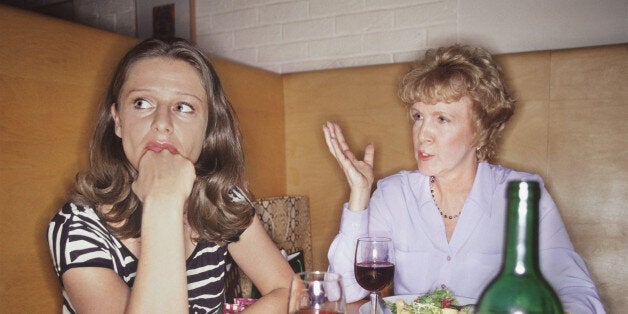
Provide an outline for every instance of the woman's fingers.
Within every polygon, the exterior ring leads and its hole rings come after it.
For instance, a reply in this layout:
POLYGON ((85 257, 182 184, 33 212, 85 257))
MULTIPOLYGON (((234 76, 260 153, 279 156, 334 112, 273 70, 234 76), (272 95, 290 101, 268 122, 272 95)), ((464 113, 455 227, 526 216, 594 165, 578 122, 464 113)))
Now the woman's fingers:
POLYGON ((372 168, 374 164, 374 153, 375 149, 373 144, 371 143, 370 143, 365 147, 364 162, 366 163, 372 168))
POLYGON ((374 180, 373 172, 374 154, 374 146, 371 142, 366 146, 364 154, 364 160, 359 160, 350 149, 346 141, 341 128, 338 124, 332 122, 328 122, 323 125, 323 129, 325 140, 329 150, 337 161, 344 173, 351 190, 349 205, 349 210, 362 210, 367 206, 371 188, 374 180))
POLYGON ((328 126, 329 122, 328 123, 323 125, 323 131, 325 140, 329 150, 332 152, 331 135, 330 132, 331 132, 328 126))
POLYGON ((364 160, 359 160, 350 149, 346 141, 341 128, 338 124, 331 122, 327 122, 323 127, 326 142, 330 151, 340 165, 350 184, 364 184, 364 181, 371 181, 374 158, 374 146, 372 143, 368 144, 365 150, 364 160))
POLYGON ((132 185, 132 189, 142 201, 148 194, 153 194, 162 196, 173 195, 188 197, 196 177, 194 166, 188 159, 178 154, 172 154, 165 150, 157 153, 157 152, 148 151, 140 160, 138 174, 132 185))
POLYGON ((340 163, 346 157, 343 154, 338 142, 336 129, 333 122, 327 122, 327 124, 323 125, 323 129, 325 137, 326 143, 330 152, 337 160, 340 163))
POLYGON ((324 129, 326 141, 330 151, 332 154, 343 168, 349 167, 354 160, 355 162, 355 158, 353 154, 349 149, 343 136, 341 128, 336 124, 332 122, 328 122, 324 129))
POLYGON ((334 123, 331 124, 333 125, 335 132, 334 131, 335 138, 336 138, 341 149, 341 151, 345 151, 349 150, 348 144, 346 143, 342 130, 340 126, 334 123))
POLYGON ((330 122, 326 122, 328 123, 323 125, 323 130, 325 138, 325 140, 329 150, 332 155, 336 156, 333 141, 335 138, 333 127, 330 122))

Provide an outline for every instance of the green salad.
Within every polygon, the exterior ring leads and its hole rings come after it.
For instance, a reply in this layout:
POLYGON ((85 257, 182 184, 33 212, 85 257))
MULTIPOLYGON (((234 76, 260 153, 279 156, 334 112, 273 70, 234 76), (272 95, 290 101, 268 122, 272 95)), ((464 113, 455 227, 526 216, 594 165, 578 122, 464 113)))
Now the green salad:
POLYGON ((384 301, 394 314, 451 314, 474 314, 474 305, 459 305, 453 293, 448 288, 438 288, 431 292, 417 298, 411 304, 407 304, 403 299, 399 299, 394 302, 386 300, 384 301))

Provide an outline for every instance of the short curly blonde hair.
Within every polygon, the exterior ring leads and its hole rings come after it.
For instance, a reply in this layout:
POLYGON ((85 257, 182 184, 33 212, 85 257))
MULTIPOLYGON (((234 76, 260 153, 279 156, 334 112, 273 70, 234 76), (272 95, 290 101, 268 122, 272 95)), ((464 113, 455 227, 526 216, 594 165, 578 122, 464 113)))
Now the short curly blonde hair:
POLYGON ((429 50, 425 53, 425 57, 409 72, 403 78, 400 89, 400 97, 409 107, 418 102, 429 104, 441 102, 454 102, 465 96, 469 97, 473 103, 472 107, 473 117, 476 133, 476 140, 477 156, 479 161, 490 161, 496 156, 497 139, 499 134, 514 112, 515 100, 508 91, 502 70, 494 61, 491 55, 482 48, 463 45, 454 45, 429 50))

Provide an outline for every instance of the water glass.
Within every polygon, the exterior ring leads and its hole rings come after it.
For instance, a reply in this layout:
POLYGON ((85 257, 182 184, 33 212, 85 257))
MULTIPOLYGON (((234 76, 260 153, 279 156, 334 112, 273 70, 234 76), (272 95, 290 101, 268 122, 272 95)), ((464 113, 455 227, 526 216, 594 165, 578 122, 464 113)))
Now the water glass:
POLYGON ((289 314, 342 314, 346 313, 346 304, 341 275, 335 273, 318 271, 308 271, 294 274, 291 286, 289 301, 289 314))

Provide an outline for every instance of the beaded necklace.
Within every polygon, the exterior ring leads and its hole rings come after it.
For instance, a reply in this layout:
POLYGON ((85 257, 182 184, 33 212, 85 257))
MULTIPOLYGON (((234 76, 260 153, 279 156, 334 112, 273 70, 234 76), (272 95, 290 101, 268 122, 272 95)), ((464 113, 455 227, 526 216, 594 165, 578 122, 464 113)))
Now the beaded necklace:
POLYGON ((444 214, 435 199, 434 192, 434 185, 433 185, 435 181, 436 180, 434 176, 430 176, 429 185, 432 198, 440 214, 443 218, 446 218, 451 220, 456 219, 460 216, 461 212, 461 210, 456 214, 452 216, 444 214))

